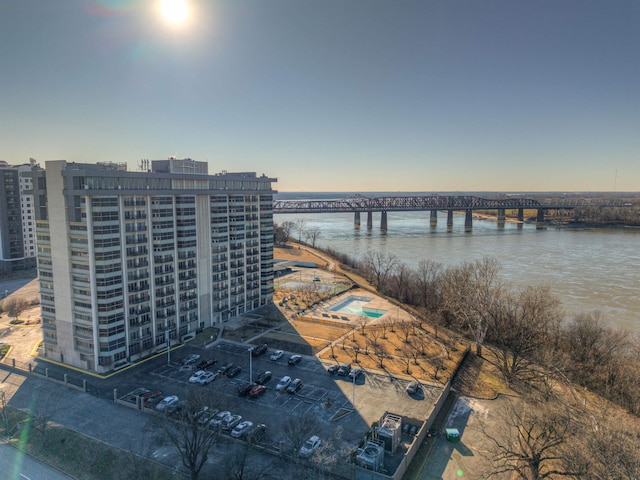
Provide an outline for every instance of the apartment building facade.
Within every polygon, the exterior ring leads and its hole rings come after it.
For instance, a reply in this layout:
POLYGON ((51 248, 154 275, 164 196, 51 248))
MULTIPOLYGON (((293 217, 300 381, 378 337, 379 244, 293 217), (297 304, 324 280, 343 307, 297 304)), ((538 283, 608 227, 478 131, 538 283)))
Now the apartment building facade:
POLYGON ((33 210, 33 196, 30 173, 36 166, 35 160, 31 159, 30 164, 16 165, 10 165, 4 161, 0 161, 0 272, 23 270, 35 267, 36 245, 35 224, 33 210))
POLYGON ((255 309, 273 301, 273 183, 275 179, 250 173, 221 173, 208 176, 206 163, 185 159, 151 161, 151 171, 128 172, 123 164, 80 164, 63 161, 48 161, 44 170, 33 172, 33 178, 44 349, 46 357, 86 370, 104 373, 163 349, 172 341, 192 338, 198 330, 255 309))

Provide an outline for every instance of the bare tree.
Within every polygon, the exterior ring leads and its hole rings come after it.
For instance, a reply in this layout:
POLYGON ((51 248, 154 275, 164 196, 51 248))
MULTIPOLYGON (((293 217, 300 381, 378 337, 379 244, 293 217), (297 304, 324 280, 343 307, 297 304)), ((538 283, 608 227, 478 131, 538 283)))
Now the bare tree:
POLYGON ((373 282, 378 291, 383 291, 389 277, 398 264, 399 260, 394 254, 374 251, 369 250, 364 254, 362 262, 365 270, 373 282))
POLYGON ((369 321, 368 317, 364 316, 360 316, 357 321, 358 324, 360 328, 360 334, 364 336, 366 336, 366 328, 369 321))
POLYGON ((378 344, 382 334, 382 330, 376 326, 372 326, 369 330, 369 338, 373 347, 377 347, 378 344))
POLYGON ((21 297, 15 295, 3 301, 3 308, 5 312, 17 322, 21 313, 30 305, 27 300, 21 297))
POLYGON ((280 244, 284 244, 288 243, 290 239, 291 233, 295 228, 295 224, 290 221, 286 221, 279 224, 274 224, 274 231, 275 239, 276 243, 280 244))
POLYGON ((247 440, 241 447, 234 450, 234 452, 226 457, 224 462, 225 466, 224 471, 226 475, 225 478, 229 480, 261 480, 276 479, 281 477, 279 470, 280 465, 275 462, 270 462, 265 465, 264 462, 252 462, 252 454, 254 451, 251 440, 247 440))
POLYGON ((316 244, 316 241, 320 238, 322 233, 320 229, 309 229, 305 231, 305 237, 307 241, 311 244, 312 248, 315 248, 316 244))
POLYGON ((357 363, 358 363, 358 356, 360 352, 360 347, 358 346, 354 346, 352 350, 354 353, 354 362, 357 363))
POLYGON ((388 319, 381 321, 378 325, 381 332, 381 338, 383 339, 387 339, 387 330, 390 326, 390 319, 388 319))
POLYGON ((212 428, 205 421, 204 425, 193 413, 202 409, 212 403, 215 399, 211 389, 204 392, 202 390, 190 389, 187 395, 185 406, 181 411, 178 421, 165 417, 161 422, 161 428, 176 449, 182 461, 183 466, 189 470, 191 480, 198 480, 200 472, 208 458, 208 453, 218 440, 219 436, 219 428, 212 428))
POLYGON ((301 243, 305 233, 306 227, 306 221, 303 219, 299 219, 295 221, 293 229, 297 232, 298 238, 298 243, 301 243))
POLYGON ((574 471, 579 471, 583 472, 582 478, 589 480, 619 479, 630 480, 640 478, 640 431, 635 420, 627 418, 623 415, 608 412, 606 407, 589 418, 589 421, 582 422, 583 427, 579 432, 579 440, 567 456, 566 461, 574 471))
POLYGON ((413 327, 411 323, 412 322, 399 322, 397 325, 400 331, 401 331, 404 336, 404 342, 407 343, 409 342, 409 337, 413 332, 413 327))
POLYGON ((439 356, 432 359, 431 360, 432 365, 433 363, 434 369, 434 379, 437 381, 439 378, 439 373, 444 370, 445 364, 444 359, 439 356))
POLYGON ((373 346, 373 354, 377 357, 379 364, 379 368, 385 369, 383 364, 384 360, 387 356, 387 352, 386 343, 382 342, 376 342, 371 339, 373 346))
POLYGON ((512 401, 505 410, 503 427, 491 430, 485 427, 481 428, 482 432, 489 441, 491 450, 491 465, 487 473, 488 477, 510 478, 514 475, 523 480, 540 480, 581 474, 572 470, 563 460, 566 456, 565 447, 573 432, 572 415, 563 407, 557 404, 528 403, 512 401))
POLYGON ((413 272, 405 263, 398 263, 394 269, 392 277, 390 278, 389 293, 398 300, 403 303, 413 303, 413 291, 412 287, 413 283, 413 272))
POLYGON ((439 282, 443 269, 442 264, 428 260, 424 260, 419 262, 417 271, 414 277, 415 281, 415 287, 417 291, 417 296, 418 304, 430 312, 437 312, 440 306, 441 296, 441 289, 439 282))
POLYGON ((299 416, 292 416, 286 420, 283 426, 283 432, 291 444, 294 451, 294 455, 297 457, 303 444, 312 434, 318 430, 319 424, 318 416, 308 411, 299 416))
POLYGON ((55 414, 68 404, 68 395, 66 392, 61 394, 52 395, 50 391, 38 390, 32 403, 32 407, 29 413, 29 418, 32 426, 39 435, 42 442, 46 443, 47 438, 46 433, 55 414))
POLYGON ((552 343, 552 339, 557 335, 562 316, 559 300, 552 295, 548 287, 528 287, 518 295, 508 294, 503 294, 496 305, 489 313, 491 329, 493 333, 490 339, 494 345, 500 347, 494 351, 500 362, 498 366, 506 381, 512 383, 518 380, 525 381, 533 375, 537 375, 539 369, 534 362, 543 358, 543 353, 552 343))
POLYGON ((500 267, 494 257, 486 257, 473 263, 465 262, 461 266, 449 268, 443 276, 442 307, 444 316, 451 316, 468 329, 475 340, 476 346, 476 354, 482 357, 482 349, 489 325, 489 316, 499 298, 502 291, 502 284, 499 278, 500 267))

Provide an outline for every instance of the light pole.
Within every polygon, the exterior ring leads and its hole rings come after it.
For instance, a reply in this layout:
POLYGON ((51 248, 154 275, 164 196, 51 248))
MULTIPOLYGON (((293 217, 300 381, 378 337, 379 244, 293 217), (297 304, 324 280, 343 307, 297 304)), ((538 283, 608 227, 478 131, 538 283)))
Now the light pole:
POLYGON ((353 410, 355 411, 355 383, 356 377, 354 374, 353 378, 352 401, 353 410))
POLYGON ((167 365, 169 366, 171 365, 170 360, 170 348, 171 340, 170 335, 173 330, 168 330, 167 333, 167 340, 168 344, 167 351, 167 365))
POLYGON ((252 347, 248 349, 250 362, 250 376, 249 378, 250 382, 248 383, 253 383, 252 378, 252 357, 253 347, 252 347))

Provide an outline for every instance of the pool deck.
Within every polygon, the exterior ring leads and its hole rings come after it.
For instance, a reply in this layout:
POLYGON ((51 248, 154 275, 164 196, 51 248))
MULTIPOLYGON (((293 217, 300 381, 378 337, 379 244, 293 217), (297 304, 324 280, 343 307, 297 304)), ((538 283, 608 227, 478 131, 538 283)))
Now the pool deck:
POLYGON ((301 318, 307 320, 333 322, 344 325, 350 325, 355 326, 359 325, 362 319, 366 319, 368 324, 377 324, 392 319, 402 322, 414 319, 409 313, 401 309, 395 305, 371 292, 366 290, 357 288, 343 293, 304 312, 301 318), (386 313, 377 318, 351 314, 343 312, 330 311, 329 309, 349 298, 350 297, 366 297, 372 299, 366 303, 366 308, 386 311, 386 313))

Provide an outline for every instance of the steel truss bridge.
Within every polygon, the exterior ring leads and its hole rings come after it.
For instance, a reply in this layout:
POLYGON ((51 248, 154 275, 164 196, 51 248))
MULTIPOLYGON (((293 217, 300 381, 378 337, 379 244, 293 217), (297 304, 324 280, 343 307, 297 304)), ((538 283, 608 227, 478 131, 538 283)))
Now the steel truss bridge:
POLYGON ((453 211, 460 211, 465 212, 465 227, 472 227, 472 211, 477 210, 496 210, 499 224, 505 220, 505 210, 518 210, 518 221, 524 221, 524 209, 537 209, 537 223, 543 223, 545 212, 552 210, 567 210, 585 206, 598 207, 624 206, 622 202, 612 202, 606 203, 572 199, 565 200, 555 199, 545 199, 541 201, 531 198, 511 196, 496 198, 487 198, 475 196, 441 195, 415 196, 397 196, 367 197, 359 195, 355 195, 347 198, 335 200, 274 200, 273 205, 273 214, 284 214, 354 212, 354 225, 360 226, 360 213, 366 212, 368 216, 367 223, 368 228, 372 228, 372 212, 382 212, 381 229, 386 230, 387 224, 387 212, 400 211, 431 211, 431 224, 435 225, 437 221, 437 211, 442 210, 448 212, 447 225, 453 225, 453 211))

